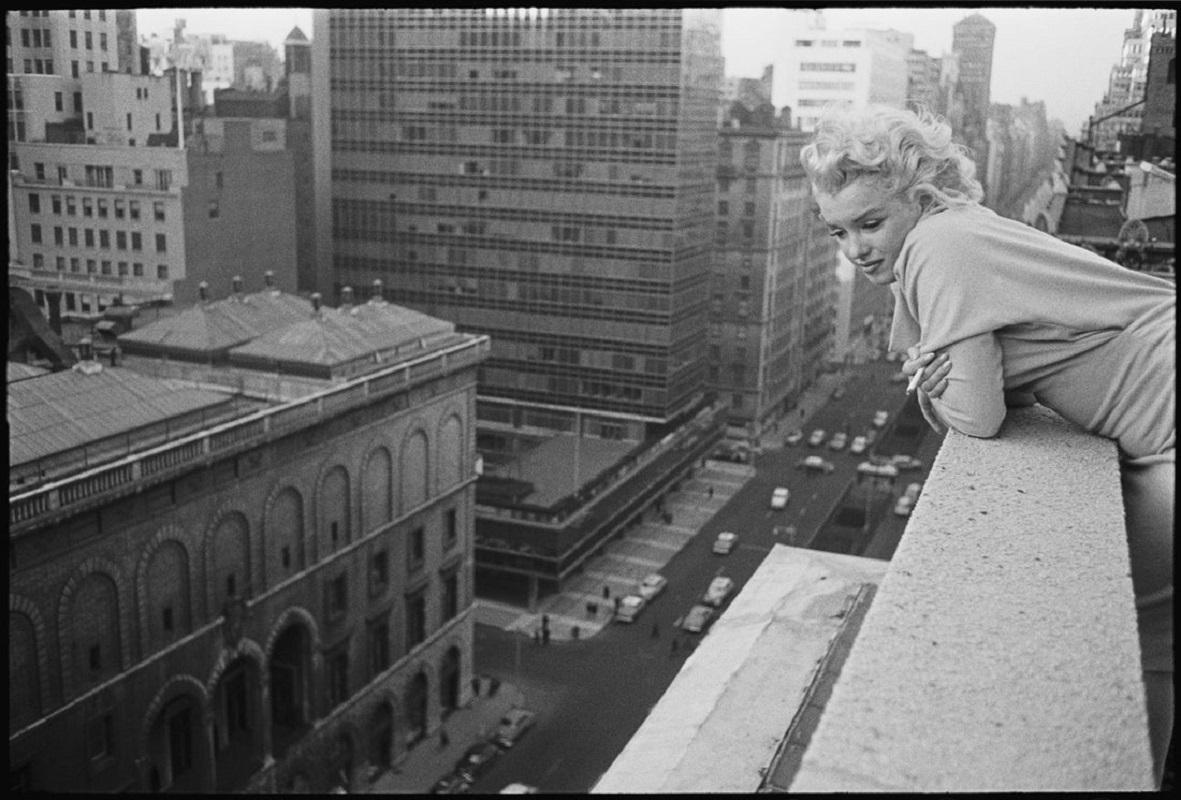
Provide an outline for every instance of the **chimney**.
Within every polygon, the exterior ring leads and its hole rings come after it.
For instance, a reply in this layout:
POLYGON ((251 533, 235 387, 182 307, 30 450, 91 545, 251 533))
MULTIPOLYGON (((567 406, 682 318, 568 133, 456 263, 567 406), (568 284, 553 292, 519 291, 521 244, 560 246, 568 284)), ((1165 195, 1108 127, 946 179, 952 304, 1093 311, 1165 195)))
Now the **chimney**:
POLYGON ((207 281, 201 281, 198 286, 199 298, 202 303, 208 302, 208 293, 209 287, 207 281))
POLYGON ((243 284, 243 280, 240 275, 234 275, 231 282, 233 295, 239 299, 240 299, 242 292, 243 284))
POLYGON ((119 347, 117 345, 109 351, 110 366, 113 367, 118 366, 118 360, 120 353, 119 347))
POLYGON ((264 284, 267 289, 274 289, 274 274, 272 270, 267 270, 264 274, 264 284))
POLYGON ((89 361, 93 360, 93 354, 92 341, 88 336, 79 341, 79 357, 81 361, 89 361))
POLYGON ((315 292, 310 295, 310 298, 314 312, 318 315, 320 311, 321 305, 321 295, 319 292, 315 292))
POLYGON ((383 300, 383 284, 382 279, 378 278, 373 281, 370 301, 375 304, 381 303, 383 300))
POLYGON ((74 371, 86 375, 92 375, 100 373, 103 368, 101 364, 93 359, 93 354, 92 341, 88 336, 79 341, 78 345, 79 351, 79 361, 70 368, 74 371))
POLYGON ((341 308, 347 308, 353 306, 353 290, 351 286, 346 286, 341 289, 341 308))

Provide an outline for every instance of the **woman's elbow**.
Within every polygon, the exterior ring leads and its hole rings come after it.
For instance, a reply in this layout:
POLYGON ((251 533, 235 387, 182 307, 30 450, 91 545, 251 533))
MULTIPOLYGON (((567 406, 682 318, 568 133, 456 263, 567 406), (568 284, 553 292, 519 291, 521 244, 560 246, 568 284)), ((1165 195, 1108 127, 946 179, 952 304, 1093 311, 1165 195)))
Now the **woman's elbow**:
POLYGON ((969 413, 965 413, 952 409, 944 409, 943 416, 950 428, 964 435, 976 438, 992 438, 998 434, 1005 418, 1005 408, 1003 404, 997 404, 991 407, 974 409, 969 413))

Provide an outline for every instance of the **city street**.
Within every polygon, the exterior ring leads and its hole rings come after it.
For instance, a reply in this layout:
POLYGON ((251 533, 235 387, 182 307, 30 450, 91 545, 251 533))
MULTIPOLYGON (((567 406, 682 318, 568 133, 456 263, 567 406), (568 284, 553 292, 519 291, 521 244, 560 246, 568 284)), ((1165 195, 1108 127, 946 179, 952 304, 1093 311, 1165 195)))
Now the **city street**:
MULTIPOLYGON (((764 441, 764 452, 755 459, 756 474, 734 488, 728 502, 700 524, 698 534, 685 538, 683 546, 660 570, 670 583, 632 624, 608 624, 591 637, 575 641, 557 639, 545 646, 535 643, 522 628, 514 631, 477 624, 475 661, 479 672, 501 678, 522 690, 527 707, 539 712, 538 726, 501 759, 473 787, 474 792, 495 792, 512 781, 537 786, 544 792, 587 792, 607 769, 673 679, 689 649, 703 636, 679 631, 673 626, 699 599, 713 577, 720 574, 733 578, 738 593, 776 541, 775 526, 796 525, 802 543, 824 529, 846 489, 856 478, 856 467, 869 456, 809 447, 805 441, 789 448, 764 441), (804 473, 795 462, 813 453, 835 464, 832 474, 804 473), (716 534, 725 529, 739 534, 738 546, 727 556, 710 552, 716 534), (792 496, 785 510, 771 510, 770 497, 775 486, 789 487, 792 496)), ((889 559, 907 522, 891 513, 893 501, 909 482, 923 480, 941 441, 925 427, 908 435, 893 428, 905 401, 904 385, 889 381, 900 365, 882 360, 849 366, 847 374, 823 376, 824 385, 843 382, 847 389, 841 400, 830 399, 806 415, 805 436, 816 428, 847 432, 850 438, 871 428, 875 410, 888 410, 891 418, 877 442, 879 454, 909 453, 923 460, 924 469, 899 475, 887 508, 864 551, 865 556, 889 559)), ((779 427, 779 440, 799 424, 792 410, 779 427)), ((701 497, 702 507, 711 505, 698 486, 686 497, 701 497)))

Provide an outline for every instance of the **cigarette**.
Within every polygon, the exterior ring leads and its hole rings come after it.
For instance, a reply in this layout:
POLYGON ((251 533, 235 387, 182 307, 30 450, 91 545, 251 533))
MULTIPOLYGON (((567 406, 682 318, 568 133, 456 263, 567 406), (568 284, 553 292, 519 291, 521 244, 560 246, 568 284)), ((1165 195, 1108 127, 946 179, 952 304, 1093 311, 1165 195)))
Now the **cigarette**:
POLYGON ((916 389, 923 378, 924 369, 921 366, 911 378, 906 389, 906 394, 912 394, 916 389))

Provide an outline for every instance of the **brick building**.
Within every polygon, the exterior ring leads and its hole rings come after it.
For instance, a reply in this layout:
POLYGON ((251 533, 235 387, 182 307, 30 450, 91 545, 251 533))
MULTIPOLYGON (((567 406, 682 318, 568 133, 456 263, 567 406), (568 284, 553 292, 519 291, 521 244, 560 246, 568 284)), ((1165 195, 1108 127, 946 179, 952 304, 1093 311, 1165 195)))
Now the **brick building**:
POLYGON ((41 791, 327 791, 333 784, 358 781, 366 765, 390 766, 434 730, 448 711, 467 701, 472 667, 472 532, 475 471, 475 371, 488 349, 487 338, 456 333, 450 324, 382 302, 322 310, 298 298, 267 289, 202 303, 120 337, 124 358, 118 367, 85 359, 74 369, 10 380, 10 785, 41 791))

